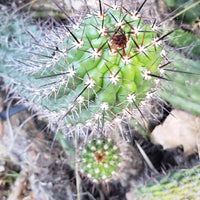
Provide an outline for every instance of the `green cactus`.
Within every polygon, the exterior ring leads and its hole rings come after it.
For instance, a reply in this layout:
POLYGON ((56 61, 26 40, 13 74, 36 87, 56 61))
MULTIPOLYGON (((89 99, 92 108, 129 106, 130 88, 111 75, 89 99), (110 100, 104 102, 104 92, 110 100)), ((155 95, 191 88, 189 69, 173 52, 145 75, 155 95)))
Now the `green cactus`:
POLYGON ((169 78, 169 79, 174 80, 173 83, 173 88, 171 85, 164 82, 162 84, 163 89, 160 93, 163 98, 164 99, 170 103, 176 108, 179 108, 187 111, 195 115, 200 115, 200 80, 199 82, 200 69, 199 71, 200 62, 191 60, 177 54, 176 55, 172 54, 171 56, 173 56, 176 61, 171 63, 168 69, 166 67, 167 74, 169 78), (178 73, 173 73, 176 72, 178 73))
MULTIPOLYGON (((74 30, 70 27, 59 27, 51 32, 47 32, 45 36, 34 26, 30 30, 28 23, 20 21, 16 16, 10 16, 10 20, 5 24, 2 22, 0 29, 4 36, 9 35, 10 40, 8 48, 6 48, 5 41, 1 39, 2 50, 6 57, 5 62, 0 64, 0 76, 3 77, 5 83, 4 87, 9 90, 9 94, 14 94, 14 98, 20 98, 21 102, 33 109, 36 107, 38 114, 46 117, 51 125, 55 125, 56 130, 71 137, 70 133, 81 134, 85 135, 85 131, 88 129, 103 133, 107 122, 110 129, 111 127, 112 119, 121 120, 117 115, 125 116, 123 109, 131 109, 139 106, 154 86, 154 77, 159 79, 159 65, 166 57, 162 57, 163 49, 162 39, 166 37, 169 33, 159 34, 155 23, 149 24, 143 21, 140 11, 146 1, 134 12, 129 12, 126 8, 116 7, 111 7, 105 12, 102 10, 100 1, 100 12, 94 13, 90 16, 86 16, 84 20, 79 24, 74 24, 74 30), (31 39, 25 32, 25 28, 32 38, 32 45, 26 43, 31 39), (18 48, 22 45, 21 52, 18 48), (82 130, 78 130, 80 126, 82 130)), ((109 171, 105 170, 97 162, 99 173, 91 172, 85 169, 84 173, 92 175, 93 180, 110 180, 114 178, 113 171, 119 171, 120 167, 118 166, 122 150, 117 149, 114 152, 109 146, 109 150, 116 154, 117 158, 111 167, 108 162, 112 163, 111 154, 106 155, 103 164, 105 168, 108 166, 109 171)), ((115 145, 103 136, 99 139, 115 148, 115 145)), ((79 157, 84 158, 93 159, 84 154, 79 157)), ((69 146, 61 139, 63 146, 69 146)), ((6 13, 1 13, 2 17, 6 13)), ((103 146, 97 146, 99 149, 103 146)), ((113 123, 120 123, 116 121, 113 123)), ((84 169, 84 163, 82 165, 84 169)))
POLYGON ((182 52, 184 52, 185 53, 187 57, 198 58, 200 54, 200 37, 193 35, 193 34, 180 29, 176 30, 172 34, 173 38, 170 42, 170 44, 177 48, 180 48, 182 52))
POLYGON ((193 5, 195 3, 197 3, 198 4, 194 7, 193 7, 189 10, 188 10, 179 16, 178 15, 177 19, 182 20, 186 23, 192 24, 196 21, 197 21, 200 16, 200 5, 197 1, 193 0, 189 1, 190 0, 185 1, 187 0, 164 0, 164 1, 169 8, 173 10, 177 9, 178 8, 184 4, 184 3, 189 2, 183 7, 186 8, 193 5))
POLYGON ((107 181, 116 176, 119 170, 121 162, 121 158, 120 149, 113 141, 112 139, 99 137, 100 138, 93 138, 88 141, 87 142, 83 149, 81 147, 80 160, 80 168, 82 173, 84 174, 94 182, 105 181, 107 181))
POLYGON ((165 177, 154 182, 148 183, 147 183, 145 187, 142 185, 137 186, 134 193, 134 198, 138 200, 142 199, 155 200, 168 200, 175 199, 180 200, 187 199, 191 199, 199 200, 200 198, 200 167, 198 166, 188 169, 183 170, 183 169, 172 172, 168 175, 165 177))
MULTIPOLYGON (((33 30, 29 34, 33 39, 32 45, 27 44, 30 38, 23 31, 24 24, 18 24, 18 18, 13 17, 7 26, 8 33, 4 30, 4 26, 0 26, 1 32, 12 36, 12 48, 7 48, 4 40, 1 40, 2 52, 7 58, 3 60, 8 64, 0 63, 0 76, 4 78, 6 90, 9 87, 10 93, 20 95, 20 101, 32 108, 36 105, 38 114, 47 118, 49 122, 57 131, 70 136, 70 133, 81 134, 85 135, 88 130, 98 133, 104 133, 104 126, 108 126, 111 131, 113 122, 115 126, 121 119, 126 120, 127 113, 132 116, 136 107, 138 110, 140 105, 152 91, 157 89, 157 80, 169 80, 162 76, 162 71, 168 63, 168 59, 164 52, 166 51, 162 40, 172 33, 172 31, 163 33, 158 30, 155 21, 151 23, 139 13, 147 0, 145 0, 135 12, 128 11, 125 7, 109 6, 105 13, 100 0, 100 11, 87 15, 81 23, 74 23, 74 20, 70 19, 73 27, 64 26, 58 27, 54 30, 46 32, 44 37, 33 25, 33 30), (20 43, 26 43, 27 49, 23 46, 22 51, 18 51, 20 43), (9 64, 6 62, 12 57, 16 58, 9 64), (10 31, 8 27, 16 24, 14 29, 10 31), (29 50, 30 58, 26 55, 29 50)), ((112 152, 105 156, 101 149, 105 147, 95 143, 96 139, 92 139, 90 144, 86 144, 86 149, 90 152, 87 154, 80 154, 81 161, 81 165, 85 174, 91 174, 92 180, 113 179, 113 170, 119 170, 117 163, 121 158, 121 149, 110 149, 116 146, 110 141, 103 136, 98 140, 107 144, 109 148, 112 152), (113 166, 109 166, 107 162, 111 163, 111 153, 117 154, 113 166), (96 155, 92 153, 93 149, 97 149, 100 148, 96 155), (98 161, 97 157, 102 157, 102 162, 98 161), (108 165, 108 171, 103 168, 108 165)), ((181 72, 178 76, 182 76, 181 72)))
POLYGON ((82 176, 91 182, 96 184, 100 184, 120 182, 123 186, 127 186, 132 178, 137 177, 143 170, 144 164, 140 154, 136 147, 131 145, 125 141, 122 141, 120 137, 116 134, 111 133, 109 136, 101 135, 89 137, 80 147, 79 150, 79 170, 82 176))
MULTIPOLYGON (((163 50, 162 39, 172 32, 160 34, 157 29, 155 22, 151 24, 144 23, 140 11, 146 1, 144 1, 136 12, 130 12, 125 7, 110 6, 106 12, 102 11, 102 6, 100 1, 100 12, 98 12, 86 17, 80 24, 73 24, 74 30, 68 27, 65 28, 61 35, 52 35, 52 41, 47 38, 38 42, 34 48, 39 47, 33 51, 33 55, 23 66, 24 61, 20 63, 16 62, 14 67, 9 71, 9 75, 1 74, 12 86, 17 87, 23 97, 29 101, 29 104, 36 104, 40 107, 54 124, 58 124, 60 128, 70 124, 75 125, 79 123, 84 123, 89 120, 95 123, 101 121, 102 117, 106 121, 111 121, 118 114, 123 116, 123 109, 131 109, 139 106, 140 104, 155 85, 155 79, 162 79, 159 74, 159 67, 160 63, 165 61, 165 57, 162 56, 163 50), (42 52, 41 48, 45 49, 42 52)), ((10 68, 4 68, 5 73, 10 68)))
MULTIPOLYGON (((22 59, 27 57, 28 50, 32 45, 29 37, 26 33, 26 30, 27 31, 32 34, 40 34, 40 31, 39 31, 37 26, 25 22, 24 18, 7 12, 6 10, 4 11, 0 9, 0 15, 1 19, 0 26, 0 36, 1 34, 0 41, 0 73, 2 73, 0 76, 1 77, 8 73, 9 73, 10 70, 18 70, 14 73, 13 77, 16 77, 16 80, 22 78, 22 81, 28 80, 28 76, 21 76, 21 74, 17 71, 20 70, 16 67, 15 69, 15 64, 13 64, 13 60, 22 58, 22 59)), ((8 80, 8 84, 10 83, 8 80)))

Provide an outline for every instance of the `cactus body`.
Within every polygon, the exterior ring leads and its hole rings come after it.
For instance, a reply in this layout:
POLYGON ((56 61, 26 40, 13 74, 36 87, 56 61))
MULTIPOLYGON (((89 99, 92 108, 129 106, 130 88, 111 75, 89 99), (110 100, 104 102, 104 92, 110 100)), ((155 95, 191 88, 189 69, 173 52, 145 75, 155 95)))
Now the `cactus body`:
MULTIPOLYGON (((34 30, 29 32, 28 26, 19 24, 17 30, 20 30, 20 36, 16 40, 12 48, 15 56, 7 54, 8 60, 11 59, 11 63, 1 66, 1 75, 5 82, 5 87, 9 88, 10 94, 13 93, 15 98, 20 96, 20 101, 33 108, 36 104, 38 112, 47 118, 50 123, 55 125, 57 130, 61 130, 68 135, 71 128, 70 123, 80 135, 79 123, 84 123, 81 126, 85 136, 85 127, 92 128, 96 126, 102 125, 101 129, 103 133, 105 121, 109 122, 118 115, 123 115, 123 109, 130 109, 137 107, 145 98, 154 86, 154 78, 159 78, 159 65, 163 59, 162 54, 163 45, 161 41, 166 35, 159 34, 155 24, 144 20, 140 13, 141 7, 136 12, 130 12, 126 9, 121 7, 110 7, 106 12, 100 9, 100 13, 98 12, 88 16, 79 24, 73 24, 75 27, 58 28, 56 35, 51 32, 44 37, 38 32, 34 30), (34 41, 31 48, 23 48, 19 52, 18 44, 26 42, 30 38, 22 31, 25 26, 34 41)), ((120 167, 118 165, 121 161, 120 150, 110 141, 103 138, 98 139, 106 144, 95 147, 102 149, 100 153, 96 152, 82 155, 82 159, 88 159, 92 161, 92 165, 91 169, 86 168, 83 162, 84 174, 90 174, 93 180, 111 180, 114 176, 114 171, 119 171, 120 167), (107 144, 109 148, 108 154, 102 151, 107 149, 107 144), (116 160, 110 157, 115 154, 116 160), (102 161, 97 160, 102 156, 102 161)), ((143 162, 136 159, 127 159, 137 163, 143 162)), ((91 165, 88 161, 87 167, 91 165)), ((136 170, 132 170, 136 175, 136 170)), ((92 142, 94 146, 94 139, 92 142)))
POLYGON ((120 151, 119 147, 110 139, 100 137, 98 138, 94 138, 88 141, 81 153, 80 157, 81 161, 81 166, 80 166, 82 173, 86 174, 86 176, 94 181, 98 181, 102 180, 106 181, 110 179, 118 173, 115 172, 118 172, 120 167, 121 158, 120 151))
POLYGON ((187 57, 190 57, 198 59, 200 54, 200 37, 199 37, 188 32, 184 31, 180 29, 179 29, 175 31, 174 32, 172 35, 174 37, 170 42, 170 44, 177 48, 184 48, 182 49, 181 49, 187 57))
MULTIPOLYGON (((168 7, 172 10, 174 10, 180 7, 187 2, 189 2, 183 7, 186 8, 191 6, 191 5, 196 3, 195 7, 191 8, 193 9, 188 10, 176 18, 179 20, 184 21, 184 22, 190 24, 194 24, 197 20, 198 22, 198 19, 200 11, 200 6, 198 2, 193 0, 192 1, 180 0, 164 0, 164 1, 168 7)), ((182 9, 183 11, 183 8, 182 9)))
MULTIPOLYGON (((155 85, 155 79, 166 79, 160 76, 161 69, 166 64, 163 52, 164 48, 161 41, 169 34, 160 34, 155 24, 150 22, 139 14, 143 4, 134 12, 128 11, 125 7, 110 6, 105 13, 101 8, 99 13, 93 13, 89 15, 79 24, 72 22, 73 27, 67 27, 60 29, 54 35, 52 32, 44 38, 35 39, 36 45, 29 50, 34 53, 30 58, 25 57, 26 52, 18 52, 18 45, 11 47, 14 54, 9 54, 11 49, 2 44, 5 42, 1 39, 1 46, 6 47, 4 55, 18 58, 12 65, 5 66, 5 63, 1 63, 0 70, 5 82, 11 93, 20 93, 21 102, 25 102, 31 107, 37 104, 37 110, 41 111, 42 115, 48 118, 49 122, 56 125, 57 130, 63 129, 64 134, 70 130, 70 123, 77 131, 80 127, 76 124, 83 123, 84 129, 88 125, 90 129, 94 127, 89 121, 95 122, 97 127, 101 122, 103 131, 104 120, 110 121, 118 115, 124 115, 123 109, 128 110, 130 114, 133 108, 138 107, 155 85)), ((80 156, 82 172, 94 181, 108 180, 112 179, 115 175, 114 171, 120 171, 119 163, 122 163, 121 151, 119 147, 109 140, 103 137, 94 139, 88 143, 80 156)), ((20 38, 23 38, 22 43, 29 38, 22 32, 20 32, 20 38)), ((17 28, 15 30, 21 31, 22 26, 16 23, 17 28)), ((34 27, 30 35, 38 33, 34 27)), ((195 106, 199 100, 194 96, 195 106)), ((1 31, 5 30, 1 24, 1 31)), ((131 159, 126 157, 126 162, 131 159)), ((21 43, 20 39, 16 43, 21 43)))
POLYGON ((176 108, 182 109, 187 111, 195 115, 200 115, 200 94, 199 96, 200 92, 199 85, 200 87, 199 74, 199 66, 200 62, 187 59, 182 56, 173 54, 172 56, 177 60, 173 63, 169 65, 171 65, 171 70, 173 71, 167 71, 167 74, 170 79, 174 80, 173 85, 173 87, 170 85, 163 82, 162 84, 163 90, 159 92, 161 93, 160 94, 163 98, 164 99, 170 103, 176 108), (175 70, 179 72, 180 73, 174 73, 173 69, 174 70, 175 70))
POLYGON ((166 200, 175 199, 179 200, 184 199, 200 199, 200 192, 199 194, 200 185, 199 172, 200 168, 199 167, 195 167, 191 169, 181 170, 173 172, 169 175, 160 180, 156 183, 148 183, 145 188, 144 185, 142 185, 138 186, 138 190, 135 195, 135 199, 141 200, 139 199, 158 200, 156 199, 162 200, 166 200))
POLYGON ((31 61, 27 61, 25 65, 21 64, 17 66, 17 71, 10 72, 9 76, 14 78, 14 85, 16 84, 16 80, 20 78, 19 90, 23 90, 20 95, 25 97, 29 102, 40 105, 41 109, 45 110, 47 117, 51 115, 55 123, 61 121, 65 124, 70 124, 75 125, 79 123, 85 123, 88 119, 98 120, 104 116, 104 119, 110 121, 118 114, 124 113, 121 110, 136 107, 144 100, 147 94, 154 86, 155 78, 159 78, 159 66, 163 58, 161 54, 163 49, 161 41, 167 35, 159 35, 155 24, 148 24, 141 16, 139 11, 131 12, 124 8, 118 7, 111 7, 104 13, 101 9, 99 13, 94 13, 90 16, 86 16, 84 20, 79 24, 74 24, 74 30, 67 27, 61 35, 52 37, 54 41, 49 41, 49 37, 43 41, 38 42, 39 49, 35 50, 34 54, 31 59, 31 61), (18 73, 20 71, 26 72, 24 74, 18 73), (45 51, 40 51, 42 47, 45 51), (32 59, 35 58, 35 63, 32 59))
POLYGON ((96 183, 115 182, 113 181, 119 180, 122 185, 127 185, 130 179, 138 176, 143 169, 144 165, 143 166, 143 161, 139 152, 137 148, 132 146, 126 142, 121 140, 117 135, 111 135, 106 137, 101 135, 97 137, 93 136, 89 139, 87 141, 81 148, 80 146, 79 155, 80 160, 79 165, 80 171, 83 176, 87 177, 91 182, 96 183))
POLYGON ((27 26, 26 28, 31 32, 34 34, 38 33, 37 26, 26 23, 24 21, 23 17, 19 18, 21 17, 14 15, 13 16, 0 9, 0 15, 1 19, 0 26, 0 33, 1 37, 0 38, 0 72, 5 72, 9 70, 10 69, 5 67, 11 60, 11 58, 19 58, 23 56, 21 49, 25 48, 29 49, 30 43, 26 41, 28 40, 28 36, 26 35, 24 30, 25 26, 27 26))

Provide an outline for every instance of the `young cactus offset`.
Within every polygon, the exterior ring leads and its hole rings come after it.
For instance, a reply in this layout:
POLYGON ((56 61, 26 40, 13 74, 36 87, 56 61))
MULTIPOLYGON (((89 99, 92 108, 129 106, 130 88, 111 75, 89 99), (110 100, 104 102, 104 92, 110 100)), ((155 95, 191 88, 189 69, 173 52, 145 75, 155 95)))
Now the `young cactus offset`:
POLYGON ((141 10, 146 0, 133 12, 129 11, 123 6, 119 7, 115 5, 111 6, 107 5, 107 11, 102 10, 103 3, 99 1, 100 12, 87 14, 81 23, 75 23, 73 19, 69 18, 74 28, 65 26, 57 30, 55 34, 51 33, 44 40, 40 38, 40 41, 35 38, 36 47, 33 52, 33 56, 25 62, 16 63, 16 68, 12 68, 12 73, 7 77, 9 81, 10 85, 19 87, 19 89, 24 91, 20 94, 31 104, 39 105, 43 114, 49 118, 50 123, 55 124, 60 129, 64 127, 65 132, 70 123, 73 126, 80 123, 87 124, 88 121, 97 124, 112 120, 118 115, 124 115, 126 110, 130 114, 133 108, 138 108, 139 105, 152 90, 159 79, 166 79, 160 76, 161 64, 166 64, 162 41, 171 32, 161 34, 158 30, 155 21, 151 23, 148 18, 142 16, 141 10), (19 70, 24 73, 19 75, 19 70), (16 78, 20 83, 18 84, 16 78))
POLYGON ((127 143, 115 138, 107 137, 103 136, 94 137, 90 138, 84 146, 80 148, 79 153, 80 163, 79 163, 81 173, 94 183, 100 183, 107 182, 115 180, 120 179, 121 183, 125 184, 130 177, 137 176, 143 169, 143 160, 142 160, 138 150, 127 143))
POLYGON ((119 147, 117 147, 111 139, 108 139, 100 137, 101 138, 94 138, 87 142, 87 143, 84 148, 80 157, 81 161, 81 171, 86 174, 88 178, 93 178, 94 181, 98 181, 101 179, 106 180, 110 178, 115 175, 118 170, 119 172, 118 168, 120 167, 121 156, 119 147))

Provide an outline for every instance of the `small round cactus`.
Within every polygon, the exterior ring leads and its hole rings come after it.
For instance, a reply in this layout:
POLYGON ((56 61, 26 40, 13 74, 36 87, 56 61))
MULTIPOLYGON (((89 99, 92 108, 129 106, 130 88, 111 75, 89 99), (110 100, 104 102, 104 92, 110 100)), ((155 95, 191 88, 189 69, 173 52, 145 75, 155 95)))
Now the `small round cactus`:
POLYGON ((103 181, 107 181, 115 176, 119 170, 121 162, 121 158, 120 149, 113 141, 113 140, 102 137, 97 137, 99 138, 92 138, 91 140, 87 141, 87 143, 84 148, 81 152, 80 158, 81 160, 80 164, 81 164, 80 168, 82 173, 86 174, 86 176, 92 180, 92 181, 97 182, 101 180, 103 181))
POLYGON ((143 161, 137 149, 131 146, 127 143, 120 140, 115 137, 93 136, 89 139, 88 139, 84 146, 80 147, 79 154, 80 161, 79 165, 81 174, 85 176, 94 183, 99 183, 112 181, 120 178, 121 183, 123 184, 131 177, 137 176, 141 172, 143 168, 143 161))

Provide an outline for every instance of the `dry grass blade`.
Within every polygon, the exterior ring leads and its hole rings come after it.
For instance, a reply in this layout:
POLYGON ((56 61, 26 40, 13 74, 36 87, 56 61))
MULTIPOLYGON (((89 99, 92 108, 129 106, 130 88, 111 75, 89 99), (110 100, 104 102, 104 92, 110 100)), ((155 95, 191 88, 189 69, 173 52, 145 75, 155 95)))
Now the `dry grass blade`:
POLYGON ((145 161, 149 167, 152 171, 158 174, 159 173, 155 168, 150 160, 147 155, 142 148, 140 144, 136 141, 135 142, 135 143, 139 151, 143 157, 145 161))

